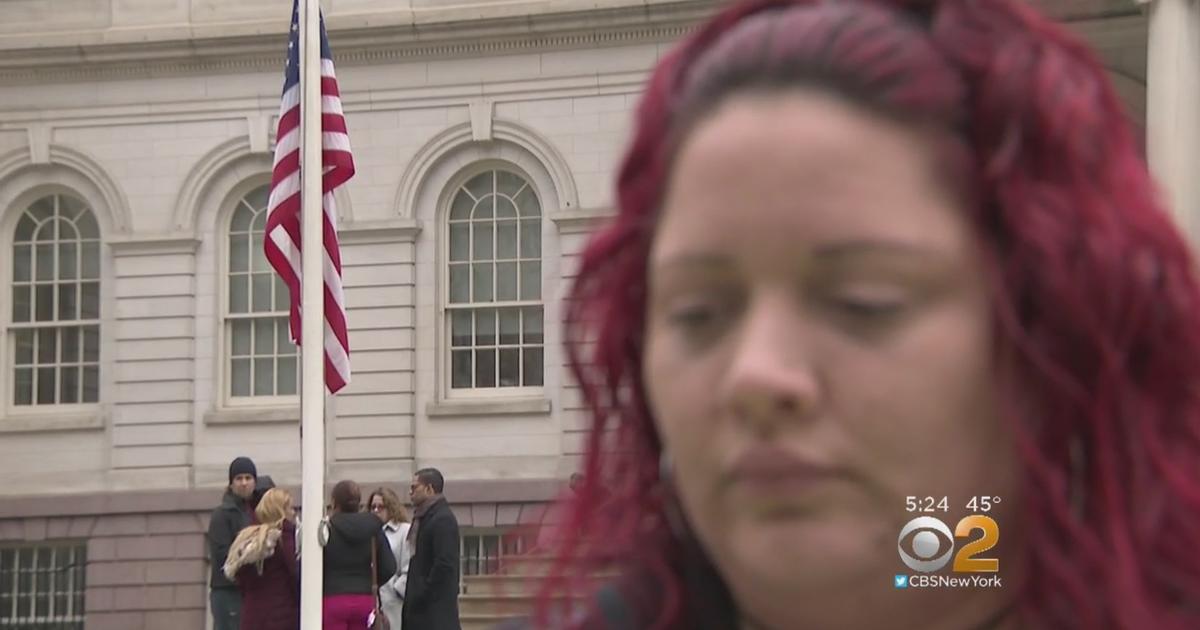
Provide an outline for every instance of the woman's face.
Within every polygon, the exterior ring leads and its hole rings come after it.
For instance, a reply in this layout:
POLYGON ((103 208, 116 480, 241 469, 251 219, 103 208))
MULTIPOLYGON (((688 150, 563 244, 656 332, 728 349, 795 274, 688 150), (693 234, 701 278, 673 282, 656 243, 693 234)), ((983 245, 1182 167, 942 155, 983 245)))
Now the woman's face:
POLYGON ((370 497, 369 511, 386 523, 390 521, 390 515, 387 509, 382 495, 375 494, 370 497))
POLYGON ((676 157, 649 262, 649 294, 644 385, 661 435, 674 466, 674 479, 686 514, 743 607, 782 627, 925 627, 930 603, 957 609, 964 623, 994 595, 986 590, 942 601, 937 591, 903 592, 893 586, 894 575, 915 573, 901 565, 896 549, 900 529, 917 514, 906 511, 906 497, 948 497, 949 513, 933 512, 953 529, 972 495, 1002 496, 1002 506, 1015 503, 1015 455, 997 417, 992 361, 992 329, 983 274, 963 207, 938 173, 931 132, 906 128, 819 93, 799 90, 780 95, 733 97, 693 128, 676 157))

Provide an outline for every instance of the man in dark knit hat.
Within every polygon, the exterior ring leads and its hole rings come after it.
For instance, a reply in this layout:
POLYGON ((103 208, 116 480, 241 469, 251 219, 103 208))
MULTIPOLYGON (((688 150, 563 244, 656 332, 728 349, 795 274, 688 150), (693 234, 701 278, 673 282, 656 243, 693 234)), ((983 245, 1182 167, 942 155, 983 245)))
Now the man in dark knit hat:
POLYGON ((239 630, 241 599, 236 585, 224 576, 223 567, 231 545, 240 530, 252 523, 253 515, 253 500, 258 474, 254 463, 249 457, 238 457, 230 463, 228 475, 229 482, 221 503, 212 513, 207 534, 207 539, 211 569, 211 580, 210 605, 213 618, 213 630, 239 630))

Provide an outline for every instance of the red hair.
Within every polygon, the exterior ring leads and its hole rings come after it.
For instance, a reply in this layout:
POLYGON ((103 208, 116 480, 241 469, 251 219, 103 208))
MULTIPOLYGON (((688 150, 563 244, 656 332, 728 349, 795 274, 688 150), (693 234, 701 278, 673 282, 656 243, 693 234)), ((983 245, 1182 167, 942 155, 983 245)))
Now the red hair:
POLYGON ((571 499, 566 535, 540 597, 539 621, 552 612, 556 595, 585 588, 581 575, 615 563, 631 575, 630 606, 657 614, 657 628, 690 629, 688 608, 704 599, 680 568, 689 536, 673 519, 659 468, 662 445, 646 402, 641 375, 648 253, 672 158, 674 141, 721 99, 744 91, 810 85, 892 117, 940 125, 954 136, 971 214, 990 285, 997 335, 997 378, 1023 461, 1028 574, 1018 598, 1027 626, 1045 628, 1179 629, 1200 627, 1200 293, 1188 248, 1164 213, 1131 126, 1097 59, 1077 39, 1018 0, 948 0, 918 7, 887 0, 824 3, 790 0, 753 0, 720 12, 657 65, 636 115, 634 138, 619 174, 617 219, 592 236, 568 305, 567 341, 571 364, 592 414, 582 490, 571 499), (752 28, 757 13, 774 12, 752 28), (639 599, 642 586, 656 589, 639 599))

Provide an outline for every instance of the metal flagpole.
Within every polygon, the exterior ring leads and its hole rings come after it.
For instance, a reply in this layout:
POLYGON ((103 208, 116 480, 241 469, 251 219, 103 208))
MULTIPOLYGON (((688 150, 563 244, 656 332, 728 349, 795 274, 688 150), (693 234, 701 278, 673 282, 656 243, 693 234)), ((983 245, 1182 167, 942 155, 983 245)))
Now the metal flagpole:
POLYGON ((301 0, 302 105, 301 114, 302 138, 301 171, 302 334, 301 412, 302 472, 302 497, 301 630, 322 630, 323 549, 319 541, 319 531, 324 515, 325 431, 324 334, 323 229, 322 189, 321 64, 319 30, 319 0, 301 0))

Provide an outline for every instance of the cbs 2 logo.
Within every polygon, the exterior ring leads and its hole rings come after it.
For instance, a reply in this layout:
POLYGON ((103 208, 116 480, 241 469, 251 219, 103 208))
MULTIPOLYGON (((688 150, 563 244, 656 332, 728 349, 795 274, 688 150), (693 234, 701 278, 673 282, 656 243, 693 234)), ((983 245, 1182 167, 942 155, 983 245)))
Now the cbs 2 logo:
POLYGON ((976 514, 965 517, 958 522, 953 533, 943 521, 931 516, 921 516, 911 520, 902 527, 898 539, 898 552, 903 563, 914 571, 925 573, 937 571, 947 565, 954 550, 954 541, 958 538, 969 538, 974 530, 981 530, 983 535, 967 543, 954 556, 953 572, 966 573, 993 573, 999 571, 999 560, 995 558, 977 558, 976 556, 993 548, 999 540, 999 527, 995 520, 987 516, 976 514), (914 554, 907 552, 903 545, 904 538, 913 532, 917 532, 913 537, 912 547, 914 554), (938 553, 943 544, 938 537, 939 533, 951 543, 945 552, 938 553))

